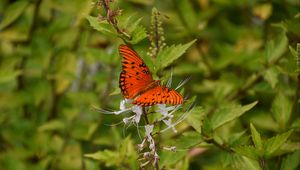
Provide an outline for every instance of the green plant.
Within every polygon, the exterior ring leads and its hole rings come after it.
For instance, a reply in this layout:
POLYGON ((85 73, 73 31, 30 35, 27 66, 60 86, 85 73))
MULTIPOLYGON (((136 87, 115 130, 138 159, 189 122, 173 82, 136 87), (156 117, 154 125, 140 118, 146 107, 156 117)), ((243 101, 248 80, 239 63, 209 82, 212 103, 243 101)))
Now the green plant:
MULTIPOLYGON (((0 165, 0 169, 10 170, 21 169, 139 169, 147 160, 139 160, 148 149, 139 152, 136 146, 144 140, 144 117, 140 122, 140 139, 135 126, 124 125, 123 119, 129 114, 115 115, 106 115, 90 108, 117 109, 122 98, 118 86, 118 78, 121 68, 121 59, 118 53, 118 45, 127 42, 141 55, 152 72, 156 79, 167 80, 172 76, 174 85, 187 77, 191 77, 180 92, 188 97, 182 108, 175 111, 173 120, 180 120, 176 126, 177 134, 170 130, 157 133, 168 127, 163 123, 154 128, 153 138, 160 158, 155 167, 150 163, 142 167, 146 169, 208 169, 275 169, 286 170, 299 169, 299 131, 300 127, 299 108, 300 75, 299 18, 300 6, 298 0, 280 1, 249 1, 167 0, 163 1, 141 0, 115 1, 49 0, 29 0, 13 1, 5 0, 0 2, 0 165), (104 3, 110 6, 104 7, 104 3)), ((146 116, 151 123, 158 119, 159 114, 150 113, 146 116)))

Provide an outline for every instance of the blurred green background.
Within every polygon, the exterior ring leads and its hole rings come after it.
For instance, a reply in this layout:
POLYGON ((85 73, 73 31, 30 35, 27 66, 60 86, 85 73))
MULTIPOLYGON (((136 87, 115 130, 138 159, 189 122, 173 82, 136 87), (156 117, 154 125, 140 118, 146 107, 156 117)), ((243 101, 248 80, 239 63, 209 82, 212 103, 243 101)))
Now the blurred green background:
MULTIPOLYGON (((254 129, 250 133, 250 122, 260 134, 263 141, 276 135, 279 141, 264 144, 276 150, 264 158, 267 169, 281 169, 286 170, 299 169, 300 151, 299 84, 296 57, 296 43, 300 43, 300 0, 275 0, 271 1, 253 0, 156 0, 116 0, 110 4, 112 9, 122 9, 122 15, 118 18, 120 23, 125 20, 129 26, 132 20, 126 20, 127 16, 132 16, 134 20, 142 17, 140 26, 143 33, 150 33, 152 7, 160 11, 167 45, 188 43, 194 39, 198 40, 179 59, 171 63, 171 67, 165 67, 160 70, 159 77, 168 77, 173 67, 175 84, 187 77, 192 78, 184 87, 184 93, 191 98, 196 97, 195 103, 200 109, 192 113, 189 118, 177 126, 178 133, 168 132, 160 136, 159 141, 167 144, 175 140, 179 151, 175 153, 161 153, 160 166, 169 169, 256 169, 263 166, 251 156, 252 149, 231 149, 237 146, 247 145, 253 146, 254 129), (235 117, 212 131, 206 129, 210 126, 202 126, 203 120, 226 119, 226 114, 239 105, 245 105, 255 101, 259 102, 250 111, 235 117), (212 139, 201 139, 200 131, 205 131, 212 139), (285 136, 277 136, 288 130, 292 130, 285 136), (225 116, 215 118, 217 114, 225 116)), ((43 169, 138 169, 138 155, 135 146, 141 142, 137 135, 135 127, 128 127, 123 125, 111 126, 121 121, 124 116, 104 115, 91 109, 92 105, 106 109, 118 109, 121 98, 118 87, 119 75, 121 68, 121 60, 117 49, 122 40, 115 36, 93 29, 87 18, 89 16, 97 17, 100 13, 105 16, 103 9, 96 6, 96 2, 91 0, 0 0, 0 170, 43 169), (84 154, 93 153, 99 151, 98 157, 94 159, 85 157, 84 154)), ((149 39, 145 36, 133 42, 135 48, 144 58, 149 47, 149 39)))

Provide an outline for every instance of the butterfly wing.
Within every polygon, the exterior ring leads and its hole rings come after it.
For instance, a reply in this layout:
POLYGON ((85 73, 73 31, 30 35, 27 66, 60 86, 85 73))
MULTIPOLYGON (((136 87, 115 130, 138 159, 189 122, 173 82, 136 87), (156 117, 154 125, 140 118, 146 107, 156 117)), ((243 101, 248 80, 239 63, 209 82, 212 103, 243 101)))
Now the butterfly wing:
POLYGON ((155 104, 170 104, 175 105, 184 103, 183 102, 183 98, 176 90, 172 89, 162 86, 158 86, 156 87, 151 89, 143 93, 139 96, 133 101, 133 104, 141 105, 142 106, 151 106, 155 104))
POLYGON ((124 97, 129 99, 133 98, 140 94, 147 86, 153 82, 153 79, 151 73, 149 69, 145 64, 141 57, 133 50, 126 45, 120 45, 119 48, 119 52, 120 54, 123 58, 122 66, 122 70, 120 74, 119 86, 121 90, 124 97))

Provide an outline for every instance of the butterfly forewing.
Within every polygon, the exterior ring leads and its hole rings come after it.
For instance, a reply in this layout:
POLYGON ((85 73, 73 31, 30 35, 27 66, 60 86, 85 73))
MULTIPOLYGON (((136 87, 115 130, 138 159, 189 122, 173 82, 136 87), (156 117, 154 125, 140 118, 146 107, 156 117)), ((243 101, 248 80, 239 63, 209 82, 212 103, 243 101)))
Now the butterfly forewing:
POLYGON ((125 45, 120 45, 119 48, 119 52, 122 57, 123 57, 122 68, 122 72, 121 70, 119 85, 123 94, 125 98, 129 98, 127 99, 133 98, 140 94, 144 89, 146 87, 153 82, 153 79, 150 71, 140 56, 133 50, 127 46, 125 45))
POLYGON ((155 104, 168 104, 175 105, 182 104, 183 102, 183 97, 176 91, 172 89, 162 86, 158 86, 156 87, 151 89, 143 93, 139 96, 133 101, 133 104, 141 105, 142 106, 151 106, 155 104))

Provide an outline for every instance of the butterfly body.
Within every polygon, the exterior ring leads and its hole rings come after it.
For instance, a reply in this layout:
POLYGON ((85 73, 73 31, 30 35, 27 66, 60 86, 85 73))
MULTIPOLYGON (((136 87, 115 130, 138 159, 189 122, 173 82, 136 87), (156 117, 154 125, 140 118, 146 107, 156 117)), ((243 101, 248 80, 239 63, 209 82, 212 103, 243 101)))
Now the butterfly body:
POLYGON ((149 69, 144 62, 140 56, 132 49, 125 45, 120 45, 119 50, 120 55, 123 57, 122 68, 120 75, 119 86, 123 95, 127 99, 133 99, 132 104, 143 106, 151 106, 155 104, 170 104, 175 105, 183 103, 183 98, 177 91, 167 87, 160 85, 160 80, 153 80, 151 73, 149 69))

